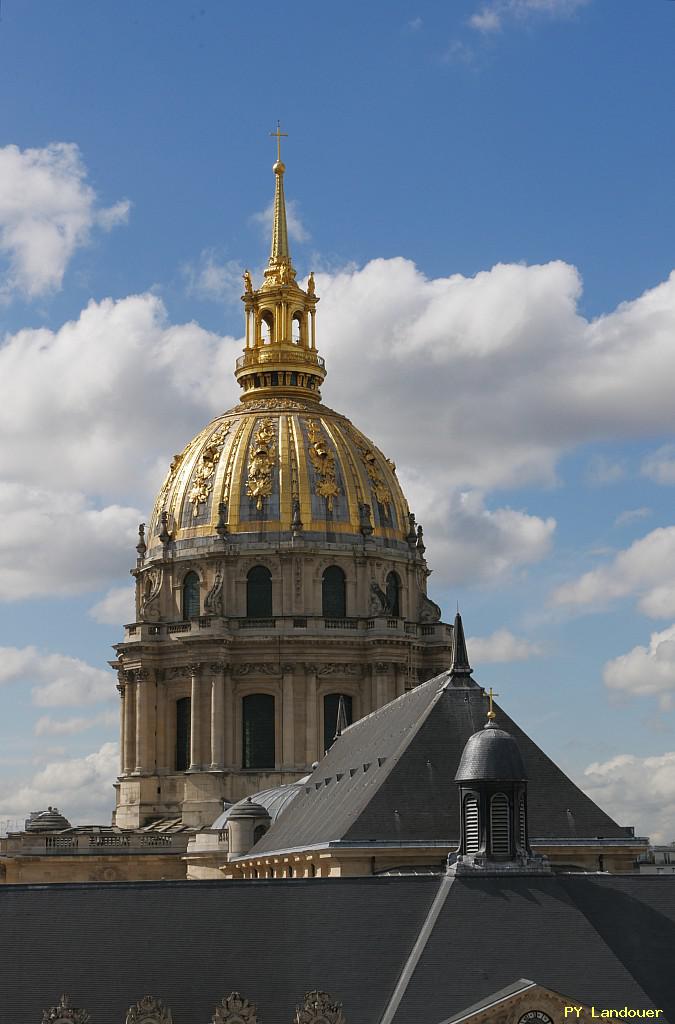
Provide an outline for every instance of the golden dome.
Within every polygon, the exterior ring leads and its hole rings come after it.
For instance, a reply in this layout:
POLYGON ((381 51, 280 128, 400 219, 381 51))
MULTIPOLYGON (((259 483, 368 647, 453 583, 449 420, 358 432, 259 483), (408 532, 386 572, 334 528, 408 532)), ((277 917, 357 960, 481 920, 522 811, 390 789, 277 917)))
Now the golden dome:
POLYGON ((148 532, 148 555, 156 555, 171 542, 176 553, 231 539, 277 543, 301 537, 318 544, 363 542, 366 538, 388 547, 405 549, 416 541, 407 505, 391 462, 345 417, 320 404, 320 387, 326 374, 324 361, 317 353, 315 324, 317 299, 312 273, 304 289, 299 286, 289 252, 283 179, 285 168, 278 148, 271 252, 261 288, 254 289, 250 273, 244 272, 245 346, 234 373, 243 391, 241 404, 213 420, 173 461, 154 508, 148 532))
POLYGON ((406 547, 410 527, 408 506, 397 479, 393 463, 345 417, 319 403, 286 397, 246 402, 217 417, 175 457, 156 502, 148 533, 149 557, 157 553, 164 527, 177 552, 227 538, 246 540, 250 543, 279 542, 300 536, 316 543, 351 543, 370 538, 389 547, 406 547))

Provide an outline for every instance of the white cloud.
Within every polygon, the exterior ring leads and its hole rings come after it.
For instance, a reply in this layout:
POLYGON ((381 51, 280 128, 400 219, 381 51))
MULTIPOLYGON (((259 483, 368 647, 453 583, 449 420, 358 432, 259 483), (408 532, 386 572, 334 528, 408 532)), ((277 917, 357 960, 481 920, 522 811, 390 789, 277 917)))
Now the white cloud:
POLYGON ((119 770, 119 757, 117 744, 107 741, 96 751, 86 756, 48 763, 27 782, 0 790, 0 818, 9 817, 21 820, 27 817, 30 811, 42 810, 49 806, 57 806, 72 824, 109 824, 114 801, 112 782, 119 770))
POLYGON ((476 664, 503 663, 528 660, 541 655, 542 651, 540 646, 520 637, 515 636, 512 632, 506 629, 500 629, 485 637, 469 637, 466 642, 471 662, 476 664))
POLYGON ((469 25, 485 34, 499 32, 508 21, 528 22, 537 16, 547 16, 551 18, 569 18, 581 8, 590 2, 590 0, 488 0, 480 9, 469 18, 469 25))
POLYGON ((88 614, 96 621, 102 624, 120 625, 135 621, 135 614, 134 587, 129 585, 123 587, 113 588, 108 591, 103 598, 90 609, 88 614))
POLYGON ((548 552, 556 524, 553 518, 543 519, 508 507, 488 509, 480 492, 444 492, 430 481, 416 479, 410 487, 403 486, 408 493, 415 492, 420 519, 425 525, 425 537, 429 548, 430 562, 434 569, 434 580, 453 585, 505 581, 516 567, 537 562, 548 552))
POLYGON ((32 701, 35 706, 46 707, 88 705, 114 699, 116 695, 115 678, 111 672, 93 667, 80 659, 57 653, 42 653, 32 646, 22 648, 0 647, 0 684, 19 682, 32 687, 32 701))
POLYGON ((661 485, 675 485, 675 444, 670 444, 661 447, 644 459, 642 463, 641 470, 644 475, 661 485))
POLYGON ((636 826, 636 835, 648 835, 654 843, 667 843, 675 840, 675 752, 667 752, 661 755, 641 758, 631 754, 620 754, 605 762, 596 762, 587 767, 581 784, 586 793, 621 824, 636 826))
POLYGON ((5 523, 0 540, 0 600, 76 592, 101 586, 125 575, 133 559, 137 524, 146 516, 172 455, 215 413, 232 403, 234 388, 223 384, 229 378, 239 345, 206 332, 195 324, 170 325, 160 299, 148 295, 90 303, 78 319, 53 332, 45 329, 20 331, 0 345, 0 480, 0 515, 5 523))
POLYGON ((648 517, 652 514, 652 510, 648 507, 643 506, 633 509, 625 510, 616 517, 614 525, 620 527, 636 522, 648 517))
POLYGON ((638 606, 643 613, 654 618, 664 618, 675 614, 675 526, 656 529, 633 543, 630 547, 618 553, 610 564, 587 572, 577 579, 561 585, 553 593, 552 600, 555 605, 570 605, 592 609, 605 606, 613 600, 634 595, 638 596, 638 606))
POLYGON ((56 719, 48 715, 42 716, 37 720, 34 726, 34 732, 36 736, 45 736, 74 735, 98 727, 115 727, 118 723, 119 717, 114 711, 107 711, 94 716, 78 716, 65 719, 56 719))
POLYGON ((4 524, 0 540, 0 601, 13 601, 41 595, 66 595, 101 586, 120 573, 120 567, 131 560, 140 513, 137 509, 111 505, 96 510, 81 493, 49 490, 17 483, 0 483, 0 515, 4 524))
POLYGON ((187 281, 188 292, 199 297, 226 303, 234 303, 238 301, 243 291, 243 283, 242 279, 243 269, 240 263, 235 260, 219 260, 216 252, 210 248, 202 251, 196 265, 189 264, 182 268, 187 281))
POLYGON ((604 667, 603 674, 605 685, 611 690, 630 696, 656 696, 663 710, 668 710, 675 705, 675 624, 664 630, 651 634, 649 647, 638 645, 627 653, 607 662, 604 667))
POLYGON ((21 149, 11 144, 0 149, 0 255, 7 261, 8 271, 0 291, 0 299, 6 301, 18 293, 33 298, 59 289, 68 264, 77 248, 86 245, 95 226, 107 230, 127 220, 131 204, 124 200, 107 209, 96 208, 96 192, 86 182, 86 170, 76 144, 54 143, 40 149, 21 149))
MULTIPOLYGON (((287 227, 289 239, 301 243, 309 240, 310 235, 301 221, 298 202, 294 200, 286 200, 287 227)), ((271 239, 274 213, 274 201, 272 200, 263 210, 252 215, 251 222, 260 225, 265 239, 271 239)))

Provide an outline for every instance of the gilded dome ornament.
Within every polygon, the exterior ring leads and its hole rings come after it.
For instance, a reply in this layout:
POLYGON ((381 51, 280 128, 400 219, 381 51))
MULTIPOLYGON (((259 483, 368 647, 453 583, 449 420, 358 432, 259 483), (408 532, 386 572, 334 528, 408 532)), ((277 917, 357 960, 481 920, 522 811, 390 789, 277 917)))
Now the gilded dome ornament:
POLYGON ((315 492, 318 496, 326 499, 328 511, 333 511, 333 500, 341 494, 336 478, 335 458, 328 445, 327 439, 322 432, 319 422, 315 420, 309 420, 306 425, 310 444, 308 451, 309 457, 317 476, 315 492))
POLYGON ((249 497, 256 499, 256 507, 259 512, 263 509, 263 500, 272 494, 272 472, 275 464, 276 456, 275 431, 273 421, 267 417, 259 426, 252 445, 248 468, 248 475, 246 492, 249 497))
POLYGON ((90 1024, 91 1018, 87 1011, 72 1006, 69 996, 67 994, 63 994, 57 1006, 43 1012, 42 1024, 90 1024))
POLYGON ((192 505, 192 516, 197 517, 201 510, 200 506, 207 502, 212 489, 214 475, 220 454, 222 450, 227 436, 231 428, 231 423, 228 421, 214 434, 202 452, 199 465, 196 471, 192 488, 188 496, 188 500, 192 505))

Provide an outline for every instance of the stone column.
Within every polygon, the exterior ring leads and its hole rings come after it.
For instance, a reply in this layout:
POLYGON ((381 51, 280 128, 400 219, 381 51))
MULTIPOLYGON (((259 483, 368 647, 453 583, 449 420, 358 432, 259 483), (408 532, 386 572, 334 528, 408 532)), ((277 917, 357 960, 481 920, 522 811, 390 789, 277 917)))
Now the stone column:
POLYGON ((317 758, 317 747, 318 743, 317 730, 317 689, 316 682, 317 666, 313 664, 305 664, 306 676, 306 757, 307 765, 311 765, 317 758))
POLYGON ((294 732, 295 722, 293 664, 282 664, 282 757, 281 761, 282 769, 292 770, 295 762, 295 748, 294 732))
POLYGON ((135 749, 135 715, 134 700, 135 694, 133 673, 128 671, 125 675, 124 722, 124 738, 123 769, 125 775, 134 772, 136 758, 135 749))
POLYGON ((120 775, 124 774, 125 768, 125 692, 124 675, 121 670, 118 674, 118 682, 117 687, 120 697, 120 763, 119 767, 120 775))
POLYGON ((201 664, 194 664, 190 666, 191 684, 191 709, 190 762, 189 771, 200 770, 202 763, 201 696, 201 664))
POLYGON ((235 744, 234 739, 235 717, 235 710, 233 694, 233 689, 230 666, 224 667, 224 763, 226 767, 232 769, 236 768, 234 761, 235 744))
POLYGON ((149 734, 150 726, 150 689, 152 682, 149 671, 140 669, 135 672, 136 683, 136 773, 147 773, 150 768, 149 734))
POLYGON ((211 718, 210 722, 211 738, 211 770, 223 771, 225 764, 225 731, 224 708, 224 666, 220 663, 211 664, 211 670, 213 674, 211 684, 211 718))
POLYGON ((168 742, 166 704, 166 684, 156 675, 156 762, 158 770, 165 770, 169 768, 168 751, 168 742))

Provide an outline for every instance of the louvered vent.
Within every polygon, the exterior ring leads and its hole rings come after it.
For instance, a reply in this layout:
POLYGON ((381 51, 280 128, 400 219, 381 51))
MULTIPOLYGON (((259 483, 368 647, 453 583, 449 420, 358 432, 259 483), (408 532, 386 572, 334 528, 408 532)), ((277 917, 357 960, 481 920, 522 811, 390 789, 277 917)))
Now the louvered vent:
POLYGON ((509 834, 510 830, 509 811, 509 802, 505 794, 497 794, 492 797, 490 806, 491 826, 491 846, 492 854, 496 856, 508 856, 510 852, 509 834))
POLYGON ((464 827, 465 833, 464 840, 464 845, 466 853, 476 853, 479 848, 479 819, 478 802, 476 798, 470 797, 465 799, 464 808, 464 827))
POLYGON ((527 844, 526 829, 526 822, 525 805, 524 800, 521 799, 519 805, 519 839, 521 848, 525 849, 527 844))

